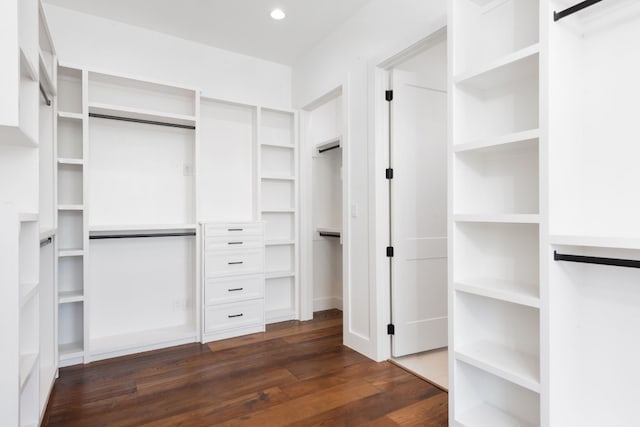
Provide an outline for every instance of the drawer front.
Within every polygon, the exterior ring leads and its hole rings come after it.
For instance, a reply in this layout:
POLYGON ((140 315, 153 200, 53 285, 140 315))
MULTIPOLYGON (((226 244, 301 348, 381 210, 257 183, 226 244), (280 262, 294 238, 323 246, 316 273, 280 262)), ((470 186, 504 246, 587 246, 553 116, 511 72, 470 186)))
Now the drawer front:
POLYGON ((242 274, 253 274, 262 273, 264 269, 264 249, 254 249, 252 250, 244 250, 220 252, 209 252, 205 254, 205 272, 206 278, 219 277, 242 274))
POLYGON ((248 236, 244 235, 242 236, 218 236, 205 238, 205 251, 218 250, 232 250, 254 248, 260 248, 264 246, 263 236, 248 236))
POLYGON ((254 276, 254 277, 235 279, 237 278, 219 279, 207 279, 205 286, 205 305, 208 306, 216 304, 234 302, 243 300, 263 298, 264 294, 264 276, 254 276))
POLYGON ((252 325, 264 324, 264 304, 263 300, 254 300, 245 302, 218 305, 206 308, 205 315, 205 328, 207 332, 244 327, 252 325))
POLYGON ((236 238, 246 236, 259 236, 263 234, 263 225, 260 223, 244 223, 240 224, 205 224, 205 237, 227 236, 229 237, 236 238))

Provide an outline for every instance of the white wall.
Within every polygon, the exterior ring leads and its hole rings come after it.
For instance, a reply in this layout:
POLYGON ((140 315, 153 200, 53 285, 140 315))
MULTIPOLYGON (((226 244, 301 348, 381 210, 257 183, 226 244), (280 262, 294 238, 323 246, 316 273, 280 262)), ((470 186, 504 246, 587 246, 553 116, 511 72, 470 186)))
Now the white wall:
POLYGON ((164 34, 102 18, 46 4, 45 10, 60 61, 98 69, 104 71, 201 88, 205 96, 232 100, 249 104, 259 104, 279 108, 289 108, 291 104, 291 67, 211 47, 164 34))
MULTIPOLYGON (((300 108, 346 82, 344 95, 348 104, 346 134, 349 165, 349 203, 345 208, 357 210, 357 218, 351 210, 347 216, 350 244, 345 246, 350 258, 347 299, 345 302, 345 344, 374 359, 380 360, 388 357, 389 344, 384 331, 389 318, 389 300, 384 295, 388 290, 388 278, 376 275, 376 251, 384 251, 385 242, 375 242, 375 216, 371 209, 374 205, 374 173, 384 173, 382 169, 373 171, 374 158, 367 148, 373 146, 372 117, 373 104, 370 77, 372 64, 405 48, 427 36, 446 22, 446 0, 373 0, 293 64, 293 105, 300 108)), ((383 93, 374 94, 383 97, 383 93)))

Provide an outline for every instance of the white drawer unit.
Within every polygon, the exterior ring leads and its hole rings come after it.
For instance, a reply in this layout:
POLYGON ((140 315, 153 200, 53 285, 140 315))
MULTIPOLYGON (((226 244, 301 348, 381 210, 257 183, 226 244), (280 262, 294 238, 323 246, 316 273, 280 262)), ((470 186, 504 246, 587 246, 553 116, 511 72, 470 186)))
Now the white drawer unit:
POLYGON ((252 299, 259 299, 264 297, 264 275, 249 277, 231 277, 223 279, 207 279, 205 285, 205 295, 204 300, 206 306, 233 302, 252 299))
POLYGON ((205 328, 209 331, 226 331, 232 329, 264 325, 264 302, 262 298, 257 300, 244 301, 236 303, 223 304, 207 307, 205 314, 205 328))
POLYGON ((230 224, 205 224, 205 238, 218 236, 227 237, 241 238, 245 236, 257 236, 262 238, 264 233, 263 230, 263 225, 260 223, 236 223, 230 224))
POLYGON ((224 251, 213 251, 205 252, 205 278, 223 277, 226 276, 244 274, 254 274, 264 272, 264 248, 253 248, 255 249, 224 251))
POLYGON ((202 245, 203 261, 203 326, 202 343, 258 332, 264 332, 265 328, 264 302, 265 282, 264 265, 265 261, 264 228, 262 223, 208 223, 203 225, 204 237, 202 245))

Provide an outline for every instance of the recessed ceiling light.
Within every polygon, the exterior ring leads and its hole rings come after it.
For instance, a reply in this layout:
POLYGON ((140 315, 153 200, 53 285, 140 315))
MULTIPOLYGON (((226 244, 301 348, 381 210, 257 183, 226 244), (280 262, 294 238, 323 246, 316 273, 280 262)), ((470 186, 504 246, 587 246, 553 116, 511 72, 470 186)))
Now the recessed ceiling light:
POLYGON ((285 18, 286 16, 285 12, 280 9, 275 9, 271 11, 270 16, 275 20, 281 20, 285 18))

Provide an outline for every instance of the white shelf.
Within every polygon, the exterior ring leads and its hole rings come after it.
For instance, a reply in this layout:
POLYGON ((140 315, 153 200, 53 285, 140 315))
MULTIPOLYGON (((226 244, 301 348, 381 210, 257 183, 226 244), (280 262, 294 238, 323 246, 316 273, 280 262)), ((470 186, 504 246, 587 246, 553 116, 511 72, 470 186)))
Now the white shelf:
POLYGON ((494 138, 468 142, 466 143, 454 145, 454 152, 461 153, 474 151, 478 152, 516 148, 522 144, 526 144, 539 139, 540 135, 539 129, 532 129, 524 131, 513 133, 494 138))
POLYGON ((264 213, 295 213, 295 209, 265 209, 260 212, 264 213))
POLYGON ((57 93, 57 88, 55 83, 53 79, 53 74, 47 65, 43 53, 41 49, 39 52, 39 63, 40 69, 44 69, 45 73, 40 73, 40 77, 44 79, 45 86, 51 93, 54 97, 57 93))
POLYGON ((320 143, 316 144, 316 148, 317 152, 321 154, 321 152, 335 148, 341 148, 342 146, 342 137, 343 136, 339 135, 338 136, 331 138, 320 143))
POLYGON ((84 209, 83 205, 58 205, 58 210, 61 211, 83 211, 84 209))
POLYGON ((163 122, 180 125, 195 126, 196 122, 195 116, 183 115, 129 107, 98 103, 89 103, 89 112, 91 113, 122 117, 130 118, 136 120, 145 120, 163 122))
POLYGON ((37 364, 38 358, 38 354, 29 354, 20 356, 20 389, 22 390, 30 377, 33 374, 37 364))
POLYGON ((457 222, 493 223, 523 224, 536 224, 540 222, 540 216, 537 214, 480 214, 476 215, 472 214, 459 214, 454 216, 454 220, 457 222))
POLYGON ((556 235, 550 235, 550 243, 554 245, 575 246, 602 248, 625 249, 629 249, 633 250, 640 249, 640 239, 634 238, 617 237, 597 236, 556 235))
POLYGON ((54 237, 57 233, 57 228, 51 228, 47 229, 44 229, 40 231, 40 240, 44 240, 50 238, 50 237, 54 237))
POLYGON ((82 343, 71 343, 69 344, 61 344, 59 347, 59 356, 61 361, 78 358, 84 356, 84 351, 82 343))
POLYGON ((40 216, 36 213, 20 213, 19 216, 19 220, 21 223, 30 222, 37 222, 40 216))
POLYGON ((89 232, 112 232, 125 231, 123 232, 132 231, 164 231, 187 230, 196 230, 197 226, 196 224, 133 224, 129 225, 89 225, 89 232))
POLYGON ((491 62, 480 66, 475 69, 460 74, 454 78, 456 84, 485 90, 491 88, 504 85, 530 75, 538 72, 538 57, 540 50, 540 44, 535 44, 491 62))
POLYGON ((267 280, 272 279, 286 278, 291 277, 295 277, 295 272, 291 271, 271 271, 265 273, 265 277, 267 280))
POLYGON ((20 285, 20 304, 22 308, 30 301, 34 298, 34 296, 38 294, 39 286, 40 285, 36 282, 32 283, 24 283, 20 285))
POLYGON ((540 391, 539 376, 539 361, 536 357, 516 351, 498 344, 482 341, 477 343, 466 345, 459 349, 455 353, 455 358, 520 386, 528 389, 537 393, 540 391))
POLYGON ((174 342, 175 341, 190 339, 196 337, 195 328, 190 326, 178 326, 174 327, 143 331, 135 333, 106 337, 92 339, 90 343, 90 350, 92 354, 97 354, 115 352, 135 348, 174 342))
POLYGON ((535 427, 535 425, 519 419, 491 405, 485 403, 467 411, 457 417, 456 422, 465 427, 535 427))
POLYGON ((479 278, 455 281, 455 289, 459 291, 503 301, 536 308, 540 308, 540 299, 538 295, 538 286, 534 283, 527 283, 503 280, 499 279, 479 278))
POLYGON ((29 59, 22 48, 20 48, 21 73, 21 74, 26 76, 33 81, 38 82, 39 78, 37 70, 35 66, 29 59))
POLYGON ((274 180, 291 181, 295 181, 295 177, 293 176, 287 176, 267 175, 262 175, 261 179, 264 180, 274 180))
POLYGON ((57 164, 63 165, 80 166, 84 164, 84 160, 83 159, 65 158, 58 158, 57 162, 59 163, 57 164))
POLYGON ((66 304, 70 303, 83 302, 84 298, 83 291, 61 291, 58 295, 58 300, 59 304, 66 304))
POLYGON ((295 245, 296 242, 293 240, 272 240, 270 241, 265 241, 265 246, 282 246, 295 245))
POLYGON ((58 111, 58 118, 60 119, 79 120, 83 120, 83 114, 81 113, 58 111))
POLYGON ((79 257, 84 256, 84 250, 80 249, 68 249, 64 250, 60 250, 58 256, 61 257, 79 257))
POLYGON ((265 142, 261 143, 262 146, 280 148, 295 149, 295 146, 290 144, 269 143, 263 143, 265 142))

